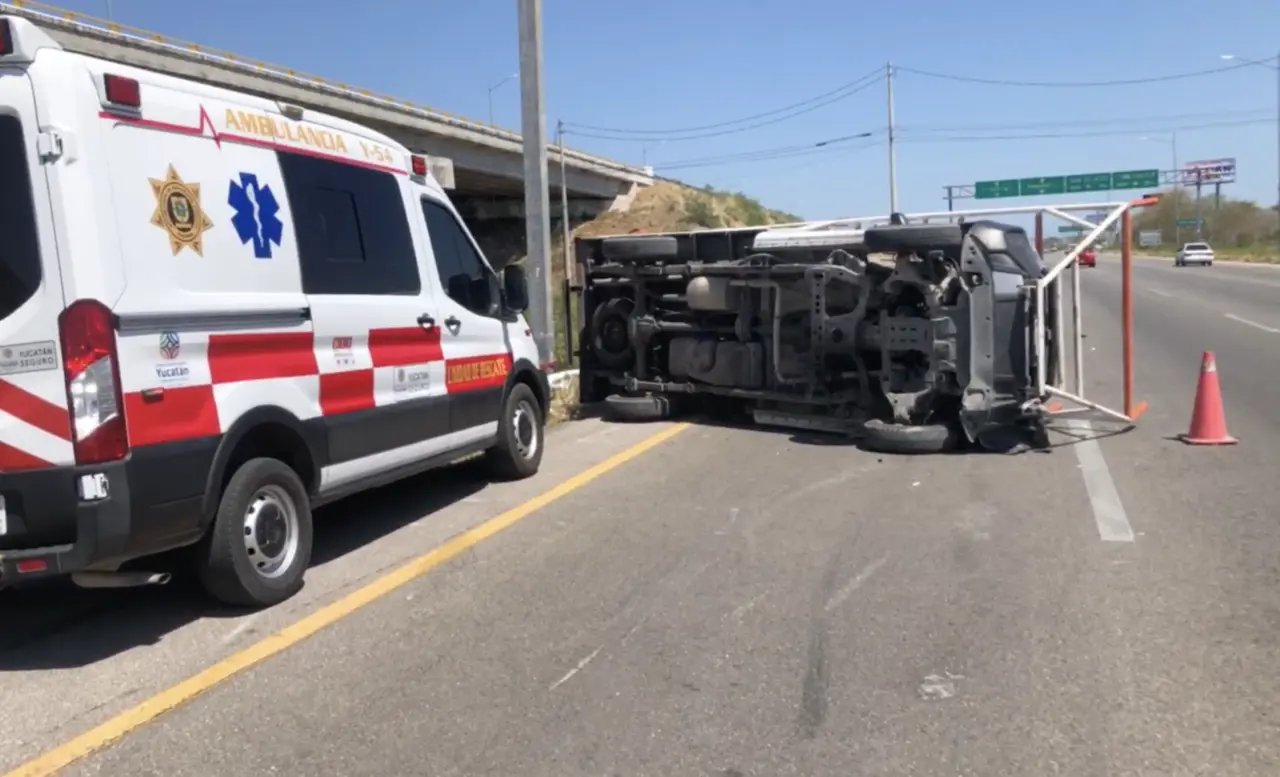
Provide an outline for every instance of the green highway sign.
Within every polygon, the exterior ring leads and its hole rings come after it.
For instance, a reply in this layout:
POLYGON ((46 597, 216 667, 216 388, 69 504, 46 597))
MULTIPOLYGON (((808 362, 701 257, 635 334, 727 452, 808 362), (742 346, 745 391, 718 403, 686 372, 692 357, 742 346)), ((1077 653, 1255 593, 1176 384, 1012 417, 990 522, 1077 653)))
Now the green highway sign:
POLYGON ((1038 196, 1073 193, 1137 189, 1156 189, 1159 185, 1159 170, 1151 169, 1101 173, 1080 174, 1061 176, 1048 176, 975 182, 973 196, 977 199, 987 199, 1026 196, 1038 196))
POLYGON ((1065 178, 1060 176, 1025 178, 1020 180, 1020 196, 1032 196, 1058 194, 1065 193, 1065 178))
POLYGON ((1117 190, 1132 189, 1156 189, 1159 185, 1159 170, 1143 170, 1119 172, 1112 173, 1112 188, 1117 190))
POLYGON ((1191 218, 1181 218, 1176 221, 1178 227, 1191 228, 1199 227, 1201 223, 1201 219, 1191 218))
POLYGON ((974 187, 975 199, 981 199, 1015 197, 1020 195, 1019 179, 1005 179, 1007 180, 987 181, 977 182, 974 187))
POLYGON ((1061 234, 1080 234, 1084 231, 1082 227, 1074 225, 1060 225, 1057 231, 1061 234))
POLYGON ((1113 179, 1112 173, 1093 173, 1095 174, 1074 175, 1066 176, 1066 193, 1102 191, 1108 191, 1112 189, 1113 179))

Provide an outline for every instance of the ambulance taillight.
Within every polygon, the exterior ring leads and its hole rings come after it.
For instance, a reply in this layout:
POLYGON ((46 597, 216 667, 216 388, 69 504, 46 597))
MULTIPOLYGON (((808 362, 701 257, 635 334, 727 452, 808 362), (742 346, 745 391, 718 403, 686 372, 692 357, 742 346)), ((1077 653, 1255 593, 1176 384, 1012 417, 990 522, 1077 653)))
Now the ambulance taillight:
POLYGON ((72 426, 72 439, 76 463, 80 465, 98 464, 123 459, 129 452, 128 440, 121 389, 113 313, 102 303, 91 299, 82 299, 74 302, 60 314, 58 321, 64 375, 72 426))

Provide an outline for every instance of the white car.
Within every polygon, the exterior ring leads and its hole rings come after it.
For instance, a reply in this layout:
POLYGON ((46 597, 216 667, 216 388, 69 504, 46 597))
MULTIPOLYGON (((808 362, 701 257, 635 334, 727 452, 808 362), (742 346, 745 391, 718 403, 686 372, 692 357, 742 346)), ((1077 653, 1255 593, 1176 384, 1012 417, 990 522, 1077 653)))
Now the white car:
POLYGON ((216 598, 236 605, 270 606, 298 592, 312 554, 312 507, 482 451, 500 478, 528 478, 539 469, 549 386, 523 311, 529 301, 525 277, 518 265, 497 273, 487 262, 422 157, 375 130, 325 114, 68 51, 27 20, 0 15, 0 230, 6 247, 0 254, 0 589, 16 581, 68 573, 80 585, 164 583, 165 575, 119 570, 126 562, 187 545, 204 586, 216 598))
POLYGON ((1199 242, 1185 243, 1175 257, 1175 267, 1180 267, 1195 264, 1211 266, 1214 260, 1214 253, 1212 249, 1207 243, 1199 242))

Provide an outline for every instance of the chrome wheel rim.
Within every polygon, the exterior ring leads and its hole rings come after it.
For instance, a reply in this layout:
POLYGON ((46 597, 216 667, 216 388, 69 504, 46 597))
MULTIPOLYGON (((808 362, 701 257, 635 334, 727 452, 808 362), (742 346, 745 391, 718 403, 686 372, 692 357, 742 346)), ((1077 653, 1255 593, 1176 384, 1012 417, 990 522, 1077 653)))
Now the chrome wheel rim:
POLYGON ((512 427, 516 451, 519 456, 526 460, 533 458, 538 452, 540 442, 536 411, 529 402, 522 400, 515 405, 512 417, 512 427))
POLYGON ((243 526, 244 544, 250 565, 261 578, 275 579, 289 571, 298 553, 300 533, 298 511, 293 499, 284 488, 274 485, 260 487, 254 495, 245 513, 243 526))

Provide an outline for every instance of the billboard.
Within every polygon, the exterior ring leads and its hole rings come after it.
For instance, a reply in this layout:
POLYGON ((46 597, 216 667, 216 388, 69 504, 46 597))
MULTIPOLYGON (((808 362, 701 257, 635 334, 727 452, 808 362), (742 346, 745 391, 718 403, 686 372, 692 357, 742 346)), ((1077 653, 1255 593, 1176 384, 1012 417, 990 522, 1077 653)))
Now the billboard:
POLYGON ((1161 231, 1157 230, 1143 230, 1138 232, 1138 243, 1140 247, 1152 247, 1160 245, 1163 239, 1161 231))
POLYGON ((1236 161, 1234 158, 1207 160, 1184 163, 1179 172, 1181 185, 1194 185, 1198 182, 1202 184, 1217 184, 1232 183, 1236 181, 1236 161))

